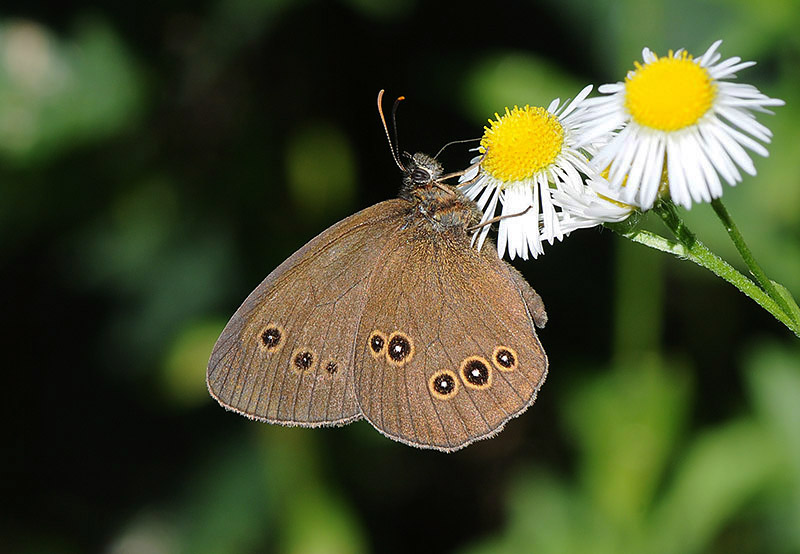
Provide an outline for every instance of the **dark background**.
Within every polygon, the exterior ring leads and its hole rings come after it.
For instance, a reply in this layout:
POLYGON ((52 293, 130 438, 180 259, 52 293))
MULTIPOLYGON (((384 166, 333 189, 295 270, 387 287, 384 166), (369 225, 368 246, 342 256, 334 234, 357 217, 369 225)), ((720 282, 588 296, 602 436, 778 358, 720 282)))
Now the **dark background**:
MULTIPOLYGON (((447 141, 479 137, 487 118, 513 104, 547 105, 553 97, 572 97, 586 84, 620 81, 646 45, 660 54, 682 47, 699 56, 719 37, 722 54, 760 62, 738 76, 788 105, 759 119, 776 132, 768 159, 756 159, 759 175, 726 190, 724 200, 769 275, 800 295, 800 165, 795 152, 800 139, 799 11, 795 2, 561 2, 267 1, 225 0, 217 2, 109 3, 4 2, 0 15, 0 269, 4 323, 1 551, 6 552, 394 552, 421 551, 522 552, 799 552, 800 537, 800 351, 797 338, 736 290, 698 268, 596 229, 577 232, 536 260, 514 262, 544 299, 551 320, 540 334, 552 366, 535 406, 496 437, 450 455, 412 449, 384 438, 363 422, 342 429, 304 430, 266 426, 223 411, 204 390, 205 365, 215 339, 239 303, 268 272, 325 227, 363 207, 395 195, 400 182, 374 108, 377 91, 407 96, 398 113, 400 148, 435 153, 447 141)), ((742 267, 709 205, 682 212, 703 241, 738 267, 742 267)), ((471 157, 464 147, 453 147, 442 156, 448 170, 461 169, 471 157)))

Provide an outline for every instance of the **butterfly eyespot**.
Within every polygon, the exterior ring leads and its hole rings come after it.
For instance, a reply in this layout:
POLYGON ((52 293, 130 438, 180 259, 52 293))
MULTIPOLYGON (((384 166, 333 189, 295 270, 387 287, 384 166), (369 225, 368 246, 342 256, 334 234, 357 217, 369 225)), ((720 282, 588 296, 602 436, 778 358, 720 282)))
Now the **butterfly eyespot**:
POLYGON ((461 363, 460 369, 460 373, 465 385, 474 389, 483 389, 491 386, 492 382, 492 375, 490 367, 486 360, 477 356, 470 356, 461 363))
POLYGON ((379 359, 383 353, 384 347, 386 343, 386 337, 381 331, 375 330, 370 334, 368 341, 370 351, 373 356, 377 359, 379 359))
POLYGON ((325 370, 329 375, 333 375, 337 373, 338 371, 338 363, 334 361, 330 360, 332 361, 328 361, 325 365, 325 370))
POLYGON ((301 371, 306 371, 312 368, 314 364, 315 358, 314 354, 310 350, 296 350, 292 357, 292 362, 295 368, 301 371))
POLYGON ((261 346, 268 351, 275 351, 282 345, 283 329, 277 325, 270 324, 262 331, 259 337, 261 346))
POLYGON ((512 371, 518 367, 518 358, 515 350, 504 346, 499 346, 494 349, 492 359, 495 366, 502 371, 512 371))
POLYGON ((390 364, 399 366, 410 362, 414 354, 414 348, 413 343, 408 336, 400 332, 395 332, 390 335, 387 346, 387 358, 390 364))
POLYGON ((447 370, 443 370, 436 373, 430 378, 428 383, 429 389, 434 398, 445 400, 454 397, 458 389, 458 379, 454 372, 447 370))

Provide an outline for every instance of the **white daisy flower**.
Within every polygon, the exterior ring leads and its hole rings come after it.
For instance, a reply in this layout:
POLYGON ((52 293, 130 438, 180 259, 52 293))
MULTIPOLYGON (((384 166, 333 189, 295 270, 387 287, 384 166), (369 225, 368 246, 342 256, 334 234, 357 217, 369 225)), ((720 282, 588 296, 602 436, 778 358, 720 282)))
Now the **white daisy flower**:
MULTIPOLYGON (((503 116, 495 114, 496 120, 490 120, 481 140, 480 150, 484 155, 477 167, 462 177, 462 192, 475 201, 484 212, 482 224, 495 217, 498 201, 502 204, 497 243, 500 258, 508 251, 509 259, 519 256, 527 260, 529 252, 534 258, 543 253, 543 240, 552 244, 555 239, 561 240, 565 234, 562 224, 563 218, 552 200, 551 191, 568 186, 577 189, 584 186, 581 173, 588 174, 592 172, 585 154, 574 146, 580 130, 586 123, 586 115, 582 105, 592 89, 591 85, 584 88, 573 101, 562 104, 556 98, 547 108, 533 107, 507 109, 503 116)), ((486 225, 474 236, 479 248, 483 245, 490 226, 486 225)))
POLYGON ((636 211, 636 207, 622 201, 618 190, 612 188, 603 176, 594 175, 585 181, 585 185, 575 188, 570 186, 559 190, 552 190, 553 202, 561 208, 559 215, 563 232, 567 234, 577 229, 588 228, 610 222, 619 222, 628 218, 636 211))
POLYGON ((642 52, 643 64, 635 63, 636 69, 628 73, 624 82, 599 86, 599 91, 607 96, 588 100, 591 123, 585 127, 580 144, 586 144, 611 132, 615 134, 591 162, 597 170, 609 169, 609 181, 613 188, 621 188, 622 201, 650 209, 658 197, 666 164, 666 187, 674 203, 690 208, 693 202, 708 202, 724 193, 719 175, 731 186, 742 180, 739 168, 755 176, 755 167, 745 148, 766 157, 769 153, 759 141, 769 144, 772 134, 768 128, 756 121, 753 111, 771 113, 766 107, 783 105, 784 101, 767 97, 751 85, 725 81, 736 77, 735 72, 756 64, 734 57, 720 62, 721 56, 716 51, 722 41, 717 41, 697 60, 681 49, 661 58, 646 48, 642 52))

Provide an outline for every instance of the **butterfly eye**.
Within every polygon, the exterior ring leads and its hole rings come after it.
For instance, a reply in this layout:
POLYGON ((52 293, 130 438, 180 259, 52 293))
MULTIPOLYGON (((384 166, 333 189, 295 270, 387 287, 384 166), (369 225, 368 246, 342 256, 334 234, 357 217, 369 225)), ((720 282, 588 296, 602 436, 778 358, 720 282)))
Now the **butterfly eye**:
POLYGON ((461 376, 466 386, 476 389, 482 389, 491 386, 492 380, 492 374, 488 362, 482 358, 477 356, 472 356, 465 359, 462 363, 460 369, 461 376))
POLYGON ((268 351, 274 351, 278 349, 281 344, 283 333, 282 329, 276 325, 269 325, 264 329, 260 335, 260 340, 263 347, 268 351))
POLYGON ((431 377, 429 381, 429 387, 430 391, 434 397, 443 400, 451 398, 456 394, 458 387, 458 381, 456 376, 452 371, 446 370, 442 370, 431 377))
POLYGON ((425 184, 431 181, 431 173, 421 168, 415 168, 411 173, 411 181, 416 184, 425 184))
POLYGON ((414 350, 413 344, 410 338, 401 332, 393 332, 389 338, 387 348, 387 353, 388 361, 394 365, 402 365, 408 362, 413 358, 414 350))
POLYGON ((518 360, 516 352, 510 348, 502 346, 498 346, 494 350, 492 358, 495 366, 502 371, 511 371, 517 368, 518 364, 518 360))

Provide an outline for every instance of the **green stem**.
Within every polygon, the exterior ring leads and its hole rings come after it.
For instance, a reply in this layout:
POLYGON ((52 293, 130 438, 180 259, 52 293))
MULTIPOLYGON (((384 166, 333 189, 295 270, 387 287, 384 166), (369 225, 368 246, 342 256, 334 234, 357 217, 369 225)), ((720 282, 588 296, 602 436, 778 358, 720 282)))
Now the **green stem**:
POLYGON ((746 244, 743 237, 720 199, 716 199, 711 202, 713 209, 724 225, 730 237, 750 271, 762 288, 781 308, 796 324, 800 323, 794 316, 797 310, 797 306, 792 309, 785 298, 777 291, 772 281, 756 261, 750 250, 746 244))
POLYGON ((624 363, 632 353, 638 352, 637 357, 642 351, 657 352, 661 349, 662 326, 663 322, 659 314, 663 311, 664 301, 663 257, 655 252, 642 252, 638 245, 628 241, 622 241, 615 250, 615 266, 616 266, 614 315, 614 355, 618 362, 624 363), (646 282, 648 286, 644 287, 639 285, 646 282))
POLYGON ((633 229, 623 224, 605 224, 613 231, 633 241, 693 262, 709 270, 731 284, 758 304, 800 337, 800 329, 775 301, 753 282, 711 251, 695 237, 693 233, 684 225, 673 209, 654 208, 681 242, 676 242, 645 230, 633 229))

